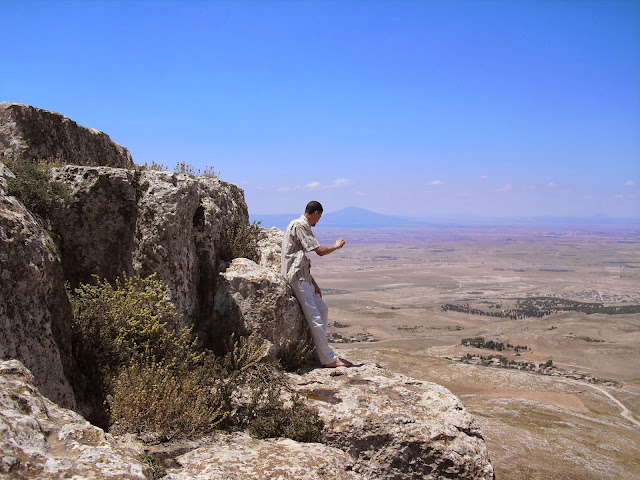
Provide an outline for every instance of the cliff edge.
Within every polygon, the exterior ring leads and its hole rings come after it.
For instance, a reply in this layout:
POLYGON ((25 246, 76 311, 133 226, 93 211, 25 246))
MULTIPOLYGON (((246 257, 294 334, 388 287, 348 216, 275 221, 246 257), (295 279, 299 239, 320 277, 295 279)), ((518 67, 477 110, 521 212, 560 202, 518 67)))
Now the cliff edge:
POLYGON ((4 103, 0 105, 0 353, 0 369, 0 474, 33 478, 62 478, 73 474, 85 478, 153 478, 154 474, 142 459, 153 453, 166 460, 165 478, 179 479, 214 478, 334 478, 339 479, 494 478, 482 434, 459 400, 443 387, 396 374, 374 364, 348 369, 314 369, 287 376, 288 389, 318 409, 326 427, 323 443, 304 444, 285 439, 256 440, 243 433, 225 433, 152 447, 127 438, 115 438, 87 422, 75 412, 88 413, 83 387, 86 380, 78 370, 70 333, 70 307, 65 288, 91 281, 93 275, 112 281, 124 274, 145 276, 156 272, 177 308, 182 326, 192 326, 201 342, 214 350, 232 337, 258 331, 268 343, 267 358, 285 358, 291 346, 309 343, 308 328, 296 299, 278 272, 281 231, 262 230, 256 261, 231 256, 232 232, 250 223, 242 189, 216 178, 136 168, 128 151, 110 141, 108 135, 81 126, 61 115, 25 105, 4 103), (54 159, 65 164, 52 169, 52 179, 65 185, 70 195, 56 214, 44 220, 8 192, 14 174, 2 161, 17 158, 35 162, 54 159))

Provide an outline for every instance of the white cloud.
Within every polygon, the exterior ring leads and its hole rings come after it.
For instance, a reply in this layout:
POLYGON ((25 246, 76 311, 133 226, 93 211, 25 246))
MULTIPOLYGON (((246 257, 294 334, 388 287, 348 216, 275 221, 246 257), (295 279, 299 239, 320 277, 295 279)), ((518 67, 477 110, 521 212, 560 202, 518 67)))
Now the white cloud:
POLYGON ((435 180, 431 182, 431 185, 443 185, 444 183, 444 182, 439 180, 435 180))
POLYGON ((508 192, 512 190, 513 188, 514 187, 510 184, 506 184, 504 185, 497 190, 500 192, 508 192))
POLYGON ((559 187, 559 184, 553 181, 552 181, 547 184, 548 189, 549 188, 555 188, 559 187))
POLYGON ((629 187, 633 187, 635 186, 635 182, 632 180, 627 180, 624 184, 624 185, 629 187))
POLYGON ((351 184, 351 181, 348 179, 342 178, 338 178, 334 180, 332 184, 333 187, 342 187, 351 184))
POLYGON ((489 177, 487 175, 483 175, 479 177, 482 181, 483 179, 483 181, 488 179, 489 177))
POLYGON ((341 178, 337 178, 330 184, 322 184, 321 182, 315 181, 308 183, 303 186, 282 186, 276 189, 279 192, 286 192, 306 190, 324 190, 334 188, 339 188, 344 187, 352 183, 349 179, 341 178))

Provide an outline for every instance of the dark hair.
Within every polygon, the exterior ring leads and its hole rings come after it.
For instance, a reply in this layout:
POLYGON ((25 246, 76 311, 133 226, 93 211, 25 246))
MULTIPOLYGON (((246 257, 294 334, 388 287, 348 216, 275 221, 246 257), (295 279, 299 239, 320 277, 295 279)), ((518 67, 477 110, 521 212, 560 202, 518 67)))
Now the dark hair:
POLYGON ((323 212, 323 208, 321 204, 317 201, 312 201, 307 204, 305 211, 305 213, 310 215, 316 212, 317 211, 323 212))

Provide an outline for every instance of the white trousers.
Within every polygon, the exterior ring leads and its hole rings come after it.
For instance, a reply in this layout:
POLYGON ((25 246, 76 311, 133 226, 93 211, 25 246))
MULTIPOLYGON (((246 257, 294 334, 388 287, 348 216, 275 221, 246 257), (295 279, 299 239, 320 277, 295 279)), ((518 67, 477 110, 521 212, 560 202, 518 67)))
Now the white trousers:
POLYGON ((310 328, 314 345, 318 356, 322 364, 329 364, 337 361, 338 357, 328 343, 326 331, 328 322, 328 308, 320 295, 316 294, 313 285, 301 279, 291 282, 292 289, 301 306, 310 328))

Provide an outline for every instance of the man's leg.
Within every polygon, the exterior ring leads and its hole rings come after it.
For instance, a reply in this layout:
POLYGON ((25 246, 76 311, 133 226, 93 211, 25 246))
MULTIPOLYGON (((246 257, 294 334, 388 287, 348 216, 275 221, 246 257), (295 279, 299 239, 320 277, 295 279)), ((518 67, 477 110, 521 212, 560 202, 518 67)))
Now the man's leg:
POLYGON ((326 333, 328 317, 328 308, 320 296, 315 294, 314 287, 308 283, 300 280, 291 284, 294 293, 302 308, 310 328, 315 348, 321 363, 325 365, 338 361, 338 357, 328 343, 326 333))

